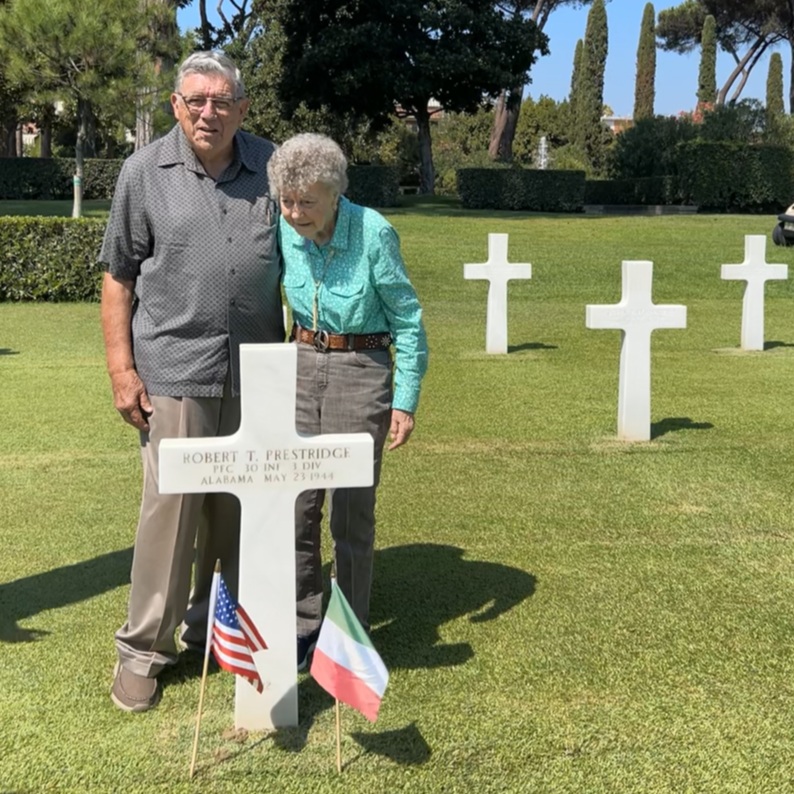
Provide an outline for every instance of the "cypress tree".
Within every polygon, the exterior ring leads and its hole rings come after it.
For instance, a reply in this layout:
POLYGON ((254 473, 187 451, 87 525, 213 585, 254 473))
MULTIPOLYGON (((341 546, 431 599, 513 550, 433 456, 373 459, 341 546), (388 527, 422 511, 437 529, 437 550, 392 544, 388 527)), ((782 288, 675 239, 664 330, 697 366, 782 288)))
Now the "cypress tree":
POLYGON ((784 108, 783 77, 783 64, 781 54, 776 52, 771 55, 766 87, 766 112, 768 120, 781 117, 785 112, 784 108))
POLYGON ((647 3, 644 10, 641 26, 637 57, 634 112, 633 116, 635 121, 654 117, 656 54, 655 29, 655 11, 652 3, 647 3))
POLYGON ((602 168, 603 152, 603 129, 602 125, 604 76, 608 45, 607 16, 603 0, 594 0, 588 16, 583 48, 580 79, 577 89, 577 140, 582 147, 594 171, 598 172, 602 168))
POLYGON ((581 77, 583 50, 583 42, 580 38, 577 42, 575 49, 569 99, 569 112, 572 123, 575 124, 577 120, 577 105, 578 95, 581 88, 581 77))
POLYGON ((708 15, 705 19, 701 39, 701 58, 699 70, 697 99, 699 105, 706 104, 714 104, 717 96, 716 73, 717 46, 716 29, 716 21, 713 15, 708 15))

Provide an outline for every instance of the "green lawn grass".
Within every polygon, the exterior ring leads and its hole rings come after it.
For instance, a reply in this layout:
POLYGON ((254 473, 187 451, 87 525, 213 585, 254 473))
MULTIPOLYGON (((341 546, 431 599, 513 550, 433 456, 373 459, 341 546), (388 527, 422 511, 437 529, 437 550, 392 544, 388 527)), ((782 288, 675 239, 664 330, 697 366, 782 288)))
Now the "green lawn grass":
MULTIPOLYGON (((185 660, 166 676, 162 705, 147 715, 123 715, 108 700, 114 656, 113 633, 123 620, 140 483, 136 438, 111 409, 96 305, 0 305, 0 398, 5 422, 0 439, 0 651, 0 792, 189 792, 771 792, 794 791, 794 676, 792 590, 794 583, 794 321, 792 280, 767 284, 765 351, 739 352, 742 284, 720 280, 720 264, 742 262, 745 234, 770 234, 775 218, 736 216, 638 217, 479 215, 444 205, 391 211, 424 309, 432 353, 414 436, 406 448, 386 455, 381 489, 373 610, 374 641, 392 674, 377 724, 343 710, 343 775, 335 773, 333 702, 306 675, 299 678, 300 727, 244 737, 232 732, 234 679, 223 672, 209 677, 197 777, 187 780, 199 685, 198 666, 185 660), (653 334, 652 441, 637 445, 616 442, 619 332, 585 329, 585 304, 619 301, 622 258, 654 261, 654 301, 688 306, 688 328, 653 334), (533 263, 533 279, 510 284, 509 355, 485 355, 485 282, 464 282, 463 263, 485 261, 487 232, 509 232, 511 261, 533 263)), ((794 252, 769 245, 767 259, 794 267, 794 252)))

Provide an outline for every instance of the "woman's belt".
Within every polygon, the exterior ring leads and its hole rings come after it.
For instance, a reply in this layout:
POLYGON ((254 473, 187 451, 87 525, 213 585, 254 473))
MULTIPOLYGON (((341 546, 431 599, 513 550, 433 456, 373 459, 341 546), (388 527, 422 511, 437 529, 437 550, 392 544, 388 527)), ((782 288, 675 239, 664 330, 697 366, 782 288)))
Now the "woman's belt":
POLYGON ((387 332, 381 332, 370 334, 337 334, 322 330, 313 331, 294 324, 290 338, 304 344, 312 345, 318 352, 337 351, 370 350, 384 350, 389 348, 392 342, 391 334, 387 332))

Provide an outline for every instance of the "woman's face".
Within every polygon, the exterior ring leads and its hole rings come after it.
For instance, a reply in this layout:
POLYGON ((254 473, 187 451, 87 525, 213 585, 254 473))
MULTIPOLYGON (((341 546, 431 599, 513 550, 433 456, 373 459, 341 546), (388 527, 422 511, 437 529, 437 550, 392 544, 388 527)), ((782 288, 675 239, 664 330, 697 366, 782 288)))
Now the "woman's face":
POLYGON ((311 240, 320 245, 327 243, 333 235, 335 225, 338 197, 328 186, 318 182, 309 186, 303 191, 284 191, 280 196, 280 208, 283 217, 300 235, 311 240))

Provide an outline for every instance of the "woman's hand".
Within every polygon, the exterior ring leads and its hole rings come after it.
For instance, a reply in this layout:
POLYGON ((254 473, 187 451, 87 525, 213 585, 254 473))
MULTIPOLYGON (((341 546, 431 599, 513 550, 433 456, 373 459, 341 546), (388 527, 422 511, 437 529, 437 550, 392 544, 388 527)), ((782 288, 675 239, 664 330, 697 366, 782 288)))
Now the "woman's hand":
POLYGON ((394 408, 391 413, 391 422, 389 434, 391 443, 388 448, 390 450, 396 449, 407 442, 414 428, 414 415, 394 408))

